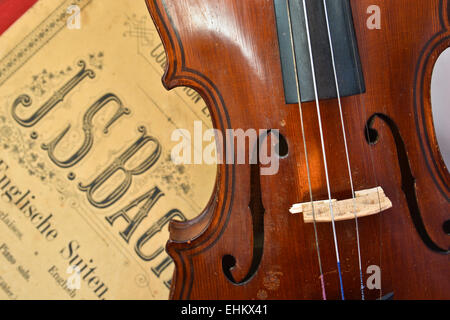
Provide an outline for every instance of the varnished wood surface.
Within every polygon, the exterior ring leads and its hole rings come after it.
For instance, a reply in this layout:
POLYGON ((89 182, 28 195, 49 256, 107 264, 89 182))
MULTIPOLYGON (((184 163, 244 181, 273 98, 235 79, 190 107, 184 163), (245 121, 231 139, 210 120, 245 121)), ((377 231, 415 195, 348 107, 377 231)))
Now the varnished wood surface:
MULTIPOLYGON (((318 264, 312 224, 304 224, 301 215, 291 215, 288 210, 293 203, 310 201, 298 107, 285 104, 273 4, 273 0, 146 0, 166 49, 169 63, 163 82, 168 89, 178 86, 189 86, 198 91, 209 106, 214 126, 224 132, 228 128, 279 129, 289 144, 289 157, 280 160, 279 174, 261 177, 262 203, 264 207, 264 251, 261 263, 254 277, 244 284, 236 285, 227 279, 222 270, 222 256, 233 255, 238 262, 232 271, 234 279, 241 280, 247 273, 252 260, 252 223, 249 205, 252 190, 249 165, 219 165, 217 184, 208 207, 192 222, 171 224, 171 240, 166 247, 177 265, 170 298, 177 299, 321 299, 318 264)), ((450 236, 443 231, 443 224, 450 219, 450 176, 439 153, 433 127, 430 99, 431 70, 440 53, 450 45, 449 4, 447 0, 384 0, 376 3, 381 8, 382 30, 370 30, 366 27, 367 7, 374 4, 373 0, 350 0, 367 91, 363 94, 342 99, 354 184, 357 190, 382 186, 394 207, 381 214, 359 219, 363 272, 371 265, 381 266, 383 294, 394 291, 394 299, 425 298, 450 298, 450 260, 448 255, 431 250, 425 243, 416 228, 408 199, 402 187, 405 183, 395 138, 386 122, 377 117, 373 125, 380 135, 374 147, 368 144, 364 135, 365 124, 371 115, 377 113, 387 115, 396 126, 406 149, 410 169, 415 179, 415 192, 424 228, 433 243, 445 251, 450 247, 450 236)), ((333 198, 344 199, 351 196, 337 100, 321 101, 322 115, 332 194, 333 198)), ((354 221, 336 222, 346 298, 360 299, 358 262, 354 221)), ((302 105, 311 169, 313 194, 315 199, 326 199, 327 195, 315 103, 307 103, 302 105)), ((330 299, 340 299, 338 278, 331 224, 319 224, 318 229, 327 295, 330 299)), ((365 288, 366 298, 377 299, 381 292, 365 288)))

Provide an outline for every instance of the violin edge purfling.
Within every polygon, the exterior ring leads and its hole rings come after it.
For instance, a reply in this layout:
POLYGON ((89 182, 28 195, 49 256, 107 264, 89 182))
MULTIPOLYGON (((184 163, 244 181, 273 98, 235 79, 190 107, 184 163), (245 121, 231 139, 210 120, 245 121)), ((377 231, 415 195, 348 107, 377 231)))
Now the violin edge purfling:
MULTIPOLYGON (((291 215, 288 210, 291 204, 310 201, 298 106, 285 102, 273 0, 239 2, 228 0, 145 0, 167 52, 168 64, 163 80, 164 87, 188 86, 199 92, 209 107, 214 127, 222 132, 236 128, 278 129, 286 139, 289 150, 288 156, 281 159, 278 174, 259 177, 264 232, 251 232, 254 221, 249 205, 256 188, 250 165, 219 164, 215 189, 205 210, 196 219, 186 222, 172 222, 167 250, 176 265, 171 293, 171 299, 323 299, 312 223, 305 224, 301 215, 291 215), (254 266, 254 243, 257 236, 263 236, 263 250, 259 266, 254 266)), ((367 9, 371 0, 350 1, 366 87, 366 93, 342 98, 344 120, 346 124, 355 190, 361 190, 381 186, 394 207, 379 214, 358 219, 361 244, 362 269, 365 283, 369 278, 368 267, 376 265, 381 267, 381 289, 363 289, 367 299, 376 299, 392 291, 398 299, 421 298, 449 298, 448 256, 432 250, 424 242, 423 232, 441 248, 450 248, 450 239, 442 230, 442 224, 449 220, 449 177, 439 153, 432 123, 428 81, 438 54, 450 45, 448 1, 413 2, 405 0, 380 4, 384 29, 372 31, 366 28, 367 9), (385 113, 396 125, 406 152, 399 152, 394 139, 379 121, 374 128, 364 128, 371 115, 385 113), (406 161, 413 176, 411 181, 404 181, 406 161), (376 129, 378 138, 369 140, 367 132, 376 129), (416 194, 417 205, 411 206, 411 193, 416 194), (417 21, 415 25, 402 25, 407 20, 417 21), (418 219, 424 228, 416 229, 418 219)), ((339 199, 351 197, 343 147, 343 141, 336 100, 320 100, 332 192, 339 199)), ((343 287, 348 299, 361 299, 354 220, 336 222, 336 230, 341 256, 343 287)), ((310 164, 315 168, 311 175, 314 200, 327 199, 326 192, 318 135, 317 118, 314 101, 302 105, 310 164)), ((332 233, 328 222, 317 226, 326 295, 330 299, 341 299, 332 233)))

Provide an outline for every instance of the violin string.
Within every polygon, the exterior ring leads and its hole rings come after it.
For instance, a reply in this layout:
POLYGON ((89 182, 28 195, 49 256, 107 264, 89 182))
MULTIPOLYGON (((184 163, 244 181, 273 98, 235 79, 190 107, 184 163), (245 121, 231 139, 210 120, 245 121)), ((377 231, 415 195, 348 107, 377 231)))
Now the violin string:
MULTIPOLYGON (((380 213, 378 218, 379 226, 379 247, 380 251, 379 258, 379 266, 381 270, 382 254, 382 239, 381 234, 382 230, 382 216, 380 213)), ((372 148, 369 148, 369 153, 372 170, 375 181, 376 186, 379 186, 378 178, 376 173, 374 160, 372 148)), ((363 112, 363 119, 367 119, 367 110, 366 105, 363 101, 362 94, 358 95, 359 104, 363 112)), ((361 93, 363 88, 362 81, 360 74, 356 72, 358 86, 361 93)), ((352 47, 353 49, 354 63, 357 64, 356 58, 358 54, 356 51, 356 45, 357 44, 353 43, 352 47)), ((378 187, 377 192, 379 207, 379 211, 381 214, 382 209, 381 202, 381 198, 380 193, 378 187)), ((346 19, 348 22, 349 28, 353 28, 352 19, 346 19)), ((369 128, 365 125, 365 133, 368 138, 369 136, 369 128)), ((380 288, 379 298, 382 299, 382 288, 380 288)), ((351 37, 351 41, 353 42, 355 41, 353 37, 351 37)), ((361 140, 363 141, 365 140, 364 135, 361 140)))
POLYGON ((321 258, 320 253, 320 249, 317 230, 315 211, 313 197, 311 180, 309 160, 308 159, 308 154, 305 136, 303 117, 300 89, 297 66, 296 55, 293 37, 293 32, 292 25, 291 21, 290 4, 289 0, 286 1, 287 8, 288 20, 290 31, 290 37, 293 59, 295 74, 297 94, 299 111, 300 116, 301 130, 303 141, 304 150, 308 181, 310 200, 312 208, 313 222, 315 241, 320 273, 320 280, 322 292, 322 299, 327 301, 321 258))
POLYGON ((336 254, 337 264, 339 279, 340 283, 341 295, 342 300, 345 300, 342 277, 337 235, 336 231, 334 214, 333 210, 331 193, 327 161, 324 138, 321 115, 319 99, 316 79, 315 72, 314 60, 312 51, 311 38, 309 27, 308 16, 306 5, 306 1, 303 0, 303 8, 305 19, 306 30, 311 67, 313 82, 316 106, 319 126, 324 168, 326 180, 328 196, 329 205, 331 217, 332 226, 334 242, 335 250, 336 254))
POLYGON ((352 195, 353 208, 353 212, 355 220, 355 224, 357 241, 357 245, 359 268, 361 297, 361 299, 364 300, 364 288, 362 270, 361 254, 360 241, 359 226, 358 219, 356 211, 356 198, 355 194, 350 161, 349 156, 348 146, 344 121, 343 117, 342 104, 340 96, 340 92, 336 68, 336 64, 335 59, 329 20, 327 8, 326 0, 323 0, 324 10, 326 21, 329 42, 335 83, 338 103, 340 115, 341 125, 343 135, 345 150, 348 172, 350 183, 352 195))
MULTIPOLYGON (((382 216, 380 213, 378 218, 379 230, 379 251, 380 249, 379 258, 379 266, 381 269, 382 253, 382 239, 381 234, 382 230, 382 216)), ((369 148, 369 152, 370 162, 372 169, 372 173, 375 180, 375 184, 377 187, 380 185, 378 179, 375 168, 375 164, 373 156, 373 152, 371 148, 369 148)), ((362 99, 360 93, 358 100, 362 110, 363 110, 363 119, 367 119, 367 112, 365 104, 362 99)), ((377 188, 377 195, 379 207, 379 213, 383 212, 382 211, 381 198, 379 189, 377 188)), ((362 91, 362 82, 360 77, 358 73, 357 77, 358 79, 358 83, 361 93, 362 91)), ((365 134, 369 137, 369 129, 367 126, 365 129, 365 134)), ((382 299, 382 288, 380 288, 379 298, 382 299)), ((362 139, 366 139, 363 136, 362 139)))

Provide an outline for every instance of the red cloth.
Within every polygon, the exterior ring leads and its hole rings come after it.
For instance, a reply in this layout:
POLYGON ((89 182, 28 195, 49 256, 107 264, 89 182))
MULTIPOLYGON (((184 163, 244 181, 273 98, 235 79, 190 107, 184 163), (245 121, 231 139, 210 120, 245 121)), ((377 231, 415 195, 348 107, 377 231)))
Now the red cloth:
POLYGON ((18 19, 38 0, 0 0, 0 35, 5 31, 18 19))

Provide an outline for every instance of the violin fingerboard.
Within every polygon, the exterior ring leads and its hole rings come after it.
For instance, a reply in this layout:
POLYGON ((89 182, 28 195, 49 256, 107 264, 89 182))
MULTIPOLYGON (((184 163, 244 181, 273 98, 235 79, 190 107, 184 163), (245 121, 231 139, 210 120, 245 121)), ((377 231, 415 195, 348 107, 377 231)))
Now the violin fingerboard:
MULTIPOLYGON (((303 0, 289 0, 290 20, 287 9, 287 0, 274 0, 275 11, 285 94, 286 103, 298 103, 298 98, 295 69, 293 57, 292 43, 294 44, 300 95, 302 102, 315 101, 314 85, 312 76, 311 59, 308 42, 303 4, 303 0), (292 25, 292 31, 293 41, 291 41, 291 34, 290 25, 292 25)), ((353 22, 351 7, 348 0, 327 0, 327 8, 339 90, 341 97, 355 95, 365 92, 365 84, 361 66, 353 22)), ((306 0, 308 20, 318 95, 319 99, 326 99, 337 98, 337 93, 328 31, 323 1, 312 0, 306 0)))

